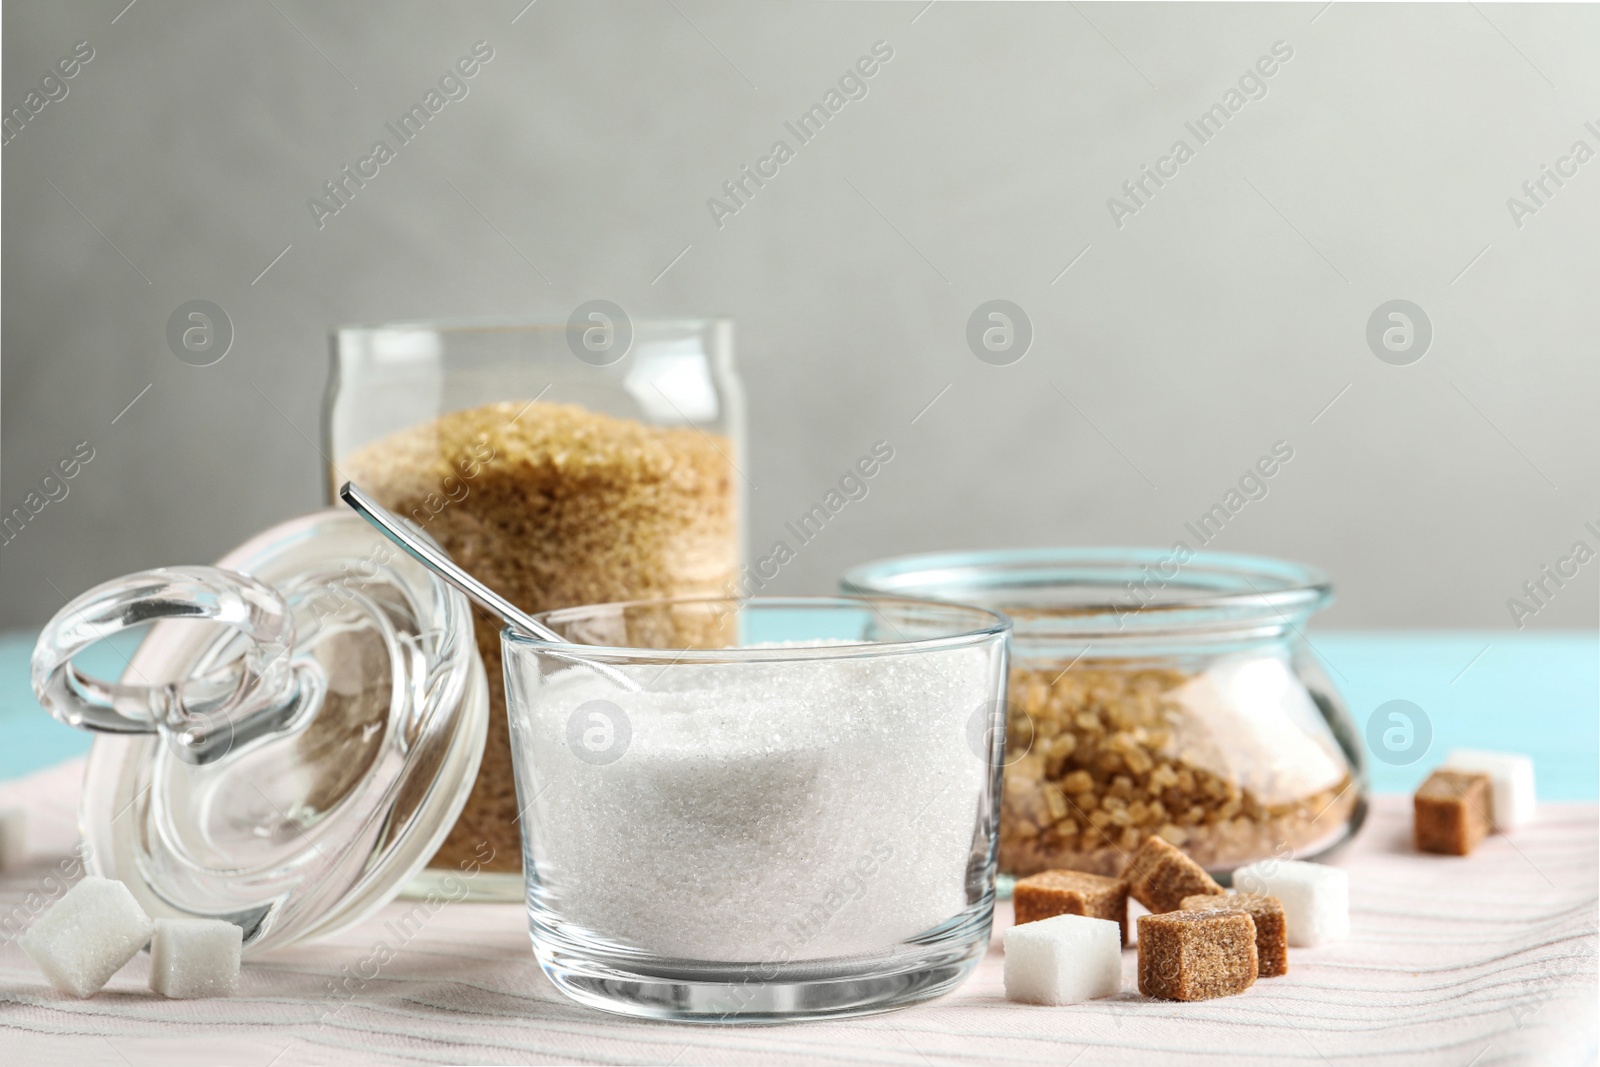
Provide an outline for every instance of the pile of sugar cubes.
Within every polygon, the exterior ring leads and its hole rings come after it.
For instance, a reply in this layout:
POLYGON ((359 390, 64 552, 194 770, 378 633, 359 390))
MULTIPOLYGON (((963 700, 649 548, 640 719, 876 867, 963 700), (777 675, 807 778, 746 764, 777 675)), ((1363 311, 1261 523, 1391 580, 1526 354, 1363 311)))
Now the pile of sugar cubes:
POLYGON ((232 995, 237 989, 243 931, 234 923, 213 919, 149 919, 127 887, 119 881, 90 876, 77 883, 24 933, 18 942, 56 990, 83 999, 97 992, 148 943, 150 950, 149 988, 168 998, 194 998, 232 995))
POLYGON ((1289 946, 1312 946, 1345 937, 1349 926, 1348 876, 1342 869, 1292 860, 1271 860, 1238 869, 1233 876, 1237 892, 1228 894, 1203 868, 1164 839, 1152 835, 1134 854, 1123 877, 1115 879, 1076 871, 1052 870, 1017 881, 1013 896, 1016 925, 1004 934, 1004 981, 1007 998, 1029 1003, 1057 1005, 1119 994, 1122 981, 1122 951, 1128 940, 1128 901, 1130 896, 1151 911, 1137 922, 1138 986, 1141 995, 1189 1002, 1241 993, 1259 978, 1287 973, 1289 946))
POLYGON ((1533 760, 1521 755, 1457 749, 1449 754, 1441 768, 1435 769, 1413 795, 1414 839, 1418 851, 1461 856, 1469 855, 1490 832, 1506 832, 1531 820, 1536 806, 1533 760))
MULTIPOLYGON (((233 995, 238 985, 243 931, 234 923, 213 919, 149 919, 129 889, 120 881, 90 876, 78 882, 19 938, 19 943, 55 989, 75 997, 86 998, 98 991, 147 944, 150 949, 149 988, 168 998, 194 998, 233 995)), ((20 867, 26 857, 25 816, 19 808, 0 811, 0 871, 20 867)))

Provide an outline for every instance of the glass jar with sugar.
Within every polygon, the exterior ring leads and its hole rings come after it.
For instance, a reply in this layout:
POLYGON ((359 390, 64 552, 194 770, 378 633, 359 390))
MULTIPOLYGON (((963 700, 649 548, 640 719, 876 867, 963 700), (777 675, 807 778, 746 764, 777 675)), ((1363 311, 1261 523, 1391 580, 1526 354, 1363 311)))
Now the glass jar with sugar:
POLYGON ((1357 832, 1366 812, 1362 748, 1341 698, 1314 656, 1302 625, 1333 596, 1327 578, 1311 568, 1260 557, 1134 549, 1042 549, 915 556, 864 565, 844 575, 845 590, 876 595, 927 596, 981 605, 1007 613, 1014 622, 1000 861, 1002 872, 1019 877, 1058 867, 1116 876, 1146 836, 1160 835, 1223 879, 1235 868, 1264 858, 1323 856, 1357 832))
MULTIPOLYGON (((348 479, 425 531, 467 569, 526 612, 652 597, 733 595, 741 558, 743 399, 733 366, 732 322, 718 318, 632 319, 617 305, 591 300, 566 321, 516 320, 342 327, 332 334, 333 362, 325 419, 330 491, 348 479)), ((475 609, 476 644, 491 680, 489 728, 476 783, 431 868, 444 877, 469 858, 487 855, 485 876, 473 880, 474 898, 514 900, 522 895, 522 863, 500 667, 499 621, 475 609)))

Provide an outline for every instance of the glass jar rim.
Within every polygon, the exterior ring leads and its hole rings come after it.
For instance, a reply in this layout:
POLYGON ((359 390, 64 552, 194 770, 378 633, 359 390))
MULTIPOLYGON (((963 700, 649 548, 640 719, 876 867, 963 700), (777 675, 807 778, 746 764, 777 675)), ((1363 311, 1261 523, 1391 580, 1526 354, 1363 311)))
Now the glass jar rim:
POLYGON ((1191 551, 1180 545, 1170 549, 1139 547, 1041 548, 911 555, 872 562, 849 569, 840 581, 844 592, 863 595, 933 597, 988 607, 1010 615, 1019 634, 1060 633, 1083 637, 1289 627, 1331 602, 1334 590, 1327 575, 1315 567, 1265 556, 1191 551))
MULTIPOLYGON (((508 316, 473 316, 399 320, 391 322, 367 322, 338 324, 329 331, 335 337, 345 332, 420 331, 451 333, 530 331, 542 330, 563 331, 569 329, 569 318, 552 315, 512 315, 508 316)), ((634 328, 677 329, 699 329, 735 321, 731 316, 720 314, 698 315, 651 315, 628 318, 634 328)))
POLYGON ((1009 617, 1000 611, 940 599, 847 595, 820 595, 729 597, 675 597, 614 602, 565 608, 534 614, 536 620, 559 630, 566 623, 637 609, 730 605, 730 613, 749 610, 800 611, 868 609, 894 627, 881 608, 894 607, 917 612, 925 621, 946 623, 930 636, 904 636, 888 641, 855 641, 810 645, 754 645, 699 649, 653 648, 594 644, 578 641, 553 642, 506 627, 501 631, 505 645, 524 647, 532 651, 558 653, 568 657, 608 662, 716 663, 801 661, 898 655, 964 647, 1007 635, 1013 626, 1009 617))

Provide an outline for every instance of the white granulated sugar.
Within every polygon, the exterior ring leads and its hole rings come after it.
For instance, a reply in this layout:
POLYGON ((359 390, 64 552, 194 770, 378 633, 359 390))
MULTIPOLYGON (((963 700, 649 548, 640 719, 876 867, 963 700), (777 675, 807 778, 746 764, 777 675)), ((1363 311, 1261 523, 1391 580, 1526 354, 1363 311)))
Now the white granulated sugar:
POLYGON ((151 923, 128 888, 122 882, 86 876, 44 913, 19 939, 20 946, 33 959, 52 986, 75 997, 88 997, 102 988, 118 970, 143 948, 151 935, 151 923))
POLYGON ((1118 995, 1122 983, 1122 939, 1120 923, 1069 913, 1008 928, 1004 935, 1003 981, 1007 999, 1027 1003, 1059 1005, 1118 995))
POLYGON ((978 807, 989 769, 968 740, 971 716, 994 695, 985 688, 997 669, 988 650, 968 648, 917 655, 769 663, 628 668, 651 692, 625 693, 580 667, 541 680, 526 670, 511 678, 513 739, 538 798, 525 815, 542 900, 564 920, 617 943, 668 957, 736 962, 783 961, 851 954, 886 948, 955 916, 968 906, 967 875, 975 847, 978 807), (577 758, 569 744, 569 718, 589 700, 608 700, 622 708, 632 734, 622 755, 603 766, 577 758))
POLYGON ((1533 761, 1527 756, 1504 753, 1458 749, 1450 752, 1442 766, 1447 769, 1488 774, 1491 779, 1490 818, 1496 831, 1506 831, 1531 822, 1537 805, 1533 761))
POLYGON ((150 944, 149 986, 152 991, 170 998, 194 998, 232 996, 237 990, 241 962, 242 929, 233 923, 214 919, 156 919, 150 944))

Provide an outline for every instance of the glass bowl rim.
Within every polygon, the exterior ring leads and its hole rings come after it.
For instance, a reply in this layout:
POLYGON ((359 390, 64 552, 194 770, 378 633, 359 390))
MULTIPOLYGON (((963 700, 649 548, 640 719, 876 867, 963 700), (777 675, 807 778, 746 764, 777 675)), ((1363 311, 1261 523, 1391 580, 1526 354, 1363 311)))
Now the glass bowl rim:
POLYGON ((996 637, 1005 638, 1013 628, 1010 617, 999 611, 947 600, 875 595, 820 594, 816 595, 765 595, 746 597, 692 596, 657 598, 584 605, 537 613, 532 618, 548 625, 607 610, 698 604, 735 604, 740 611, 748 607, 789 609, 856 608, 878 604, 900 605, 934 612, 950 620, 965 619, 969 625, 955 625, 935 636, 876 642, 862 641, 786 647, 757 646, 685 650, 596 645, 574 642, 553 642, 506 627, 501 630, 503 644, 540 652, 555 652, 571 658, 608 661, 689 663, 775 662, 862 658, 939 651, 983 643, 996 637))
POLYGON ((1094 546, 934 552, 885 558, 849 568, 840 579, 841 588, 851 595, 928 597, 939 584, 931 580, 940 571, 967 575, 965 583, 945 580, 950 602, 965 602, 966 594, 984 594, 984 601, 1009 614, 1020 630, 1036 620, 1072 621, 1080 634, 1103 622, 1107 632, 1127 634, 1126 618, 1139 617, 1148 629, 1204 629, 1215 625, 1219 618, 1269 611, 1289 621, 1325 607, 1333 598, 1332 580, 1320 569, 1293 561, 1252 554, 1194 551, 1147 599, 1117 602, 1109 593, 1105 599, 1088 599, 1055 609, 1027 606, 1024 594, 1008 598, 1007 591, 1025 592, 1028 588, 1094 588, 1081 578, 1050 577, 1050 572, 1071 568, 1086 572, 1155 567, 1173 562, 1176 550, 1138 546, 1094 546), (1170 591, 1213 589, 1196 581, 1208 574, 1249 587, 1183 596, 1174 596, 1170 591))

